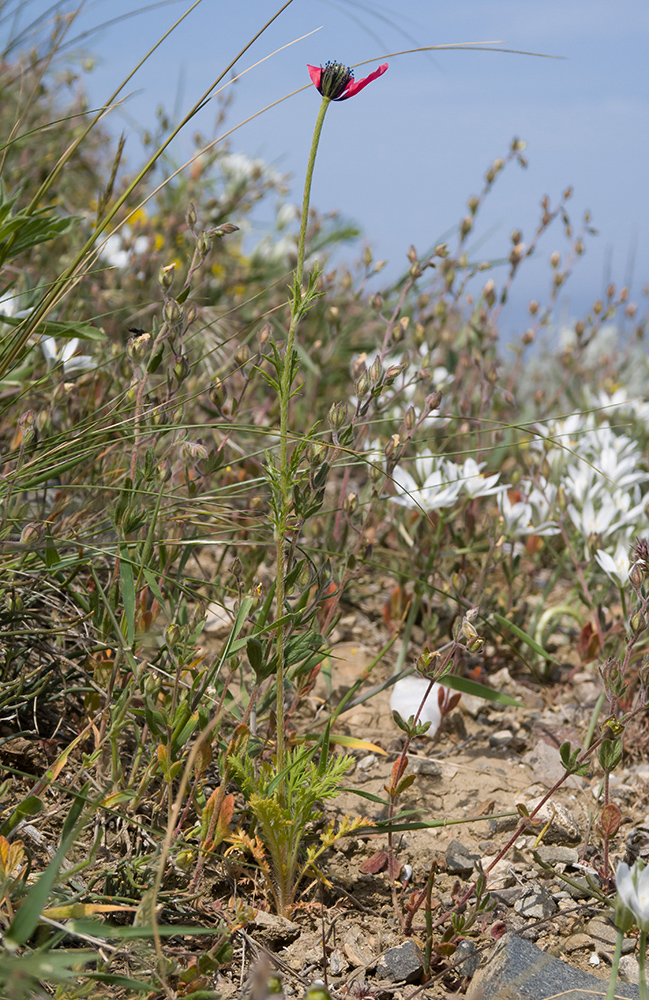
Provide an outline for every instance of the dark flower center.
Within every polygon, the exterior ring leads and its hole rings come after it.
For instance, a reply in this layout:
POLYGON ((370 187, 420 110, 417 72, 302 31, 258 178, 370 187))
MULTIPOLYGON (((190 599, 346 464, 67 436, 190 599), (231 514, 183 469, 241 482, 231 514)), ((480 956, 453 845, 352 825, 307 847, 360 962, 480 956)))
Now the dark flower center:
POLYGON ((340 63, 328 61, 322 71, 319 90, 322 95, 334 100, 341 96, 344 92, 349 84, 355 78, 352 70, 340 63))

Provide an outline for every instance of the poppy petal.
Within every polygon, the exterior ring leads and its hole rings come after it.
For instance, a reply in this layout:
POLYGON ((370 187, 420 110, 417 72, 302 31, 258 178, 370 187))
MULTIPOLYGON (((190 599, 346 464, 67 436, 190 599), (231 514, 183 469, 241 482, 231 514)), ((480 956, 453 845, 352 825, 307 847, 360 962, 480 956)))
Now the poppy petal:
POLYGON ((319 89, 321 84, 322 71, 322 67, 317 67, 309 65, 307 66, 312 83, 319 89))
POLYGON ((366 77, 360 80, 350 82, 344 94, 340 96, 337 100, 345 100, 359 93, 362 89, 382 75, 388 70, 388 63, 384 63, 373 72, 366 77))

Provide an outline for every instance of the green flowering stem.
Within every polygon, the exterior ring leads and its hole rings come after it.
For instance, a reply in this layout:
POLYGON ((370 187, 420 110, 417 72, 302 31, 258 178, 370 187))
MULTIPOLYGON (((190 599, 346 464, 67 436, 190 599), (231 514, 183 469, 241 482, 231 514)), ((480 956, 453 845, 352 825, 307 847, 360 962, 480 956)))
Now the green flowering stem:
POLYGON ((639 945, 639 992, 640 1000, 649 1000, 649 991, 647 985, 645 969, 645 965, 647 941, 647 929, 640 930, 639 945))
POLYGON ((605 1000, 614 1000, 618 969, 624 937, 624 931, 619 929, 616 944, 611 966, 610 982, 605 1000))
POLYGON ((279 479, 281 496, 276 528, 276 551, 277 573, 276 598, 277 617, 280 621, 276 639, 277 661, 276 686, 277 773, 283 772, 285 765, 284 700, 284 665, 285 627, 281 620, 284 616, 285 580, 286 567, 285 562, 286 537, 292 498, 292 477, 288 454, 288 436, 289 410, 294 370, 293 365, 294 340, 297 327, 303 313, 303 283, 306 238, 313 171, 324 120, 331 98, 323 97, 316 121, 306 171, 292 303, 290 322, 279 383, 280 423, 280 458, 279 479))

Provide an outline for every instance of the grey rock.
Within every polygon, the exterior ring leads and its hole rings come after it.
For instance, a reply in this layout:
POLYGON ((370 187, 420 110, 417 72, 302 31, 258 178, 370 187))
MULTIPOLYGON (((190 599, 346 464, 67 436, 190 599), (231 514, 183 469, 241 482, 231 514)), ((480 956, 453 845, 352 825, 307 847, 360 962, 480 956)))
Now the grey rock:
POLYGON ((529 919, 542 920, 548 919, 556 913, 558 909, 557 904, 550 894, 543 888, 539 886, 534 886, 526 892, 514 905, 515 911, 521 915, 529 919))
POLYGON ((620 959, 618 969, 618 977, 622 982, 639 984, 640 978, 640 971, 638 959, 633 955, 623 955, 620 959))
POLYGON ((359 759, 357 763, 357 768, 362 772, 366 772, 374 768, 378 762, 378 757, 374 754, 369 754, 359 759))
POLYGON ((284 945, 297 939, 300 934, 300 926, 287 918, 259 910, 250 924, 258 934, 260 940, 274 947, 284 945))
MULTIPOLYGON (((575 845, 581 841, 581 833, 579 825, 572 813, 564 806, 557 802, 546 802, 534 816, 543 825, 550 821, 550 825, 544 834, 543 840, 546 845, 575 845)), ((533 802, 528 805, 531 813, 536 806, 537 802, 533 802)))
POLYGON ((489 890, 490 896, 503 903, 508 906, 513 906, 522 897, 526 890, 524 886, 520 885, 515 885, 514 887, 508 888, 489 890))
POLYGON ((575 933, 568 937, 563 944, 563 950, 569 953, 579 950, 587 949, 591 949, 593 944, 591 937, 587 934, 583 933, 575 933))
MULTIPOLYGON (((469 1000, 542 1000, 548 997, 562 995, 572 1000, 588 1000, 605 995, 607 987, 606 981, 574 968, 565 962, 546 953, 530 942, 523 940, 515 934, 507 933, 500 941, 490 962, 478 971, 474 977, 468 996, 469 1000)), ((618 981, 616 988, 616 996, 636 1000, 640 997, 638 988, 631 984, 623 984, 618 981)))
POLYGON ((456 840, 452 840, 448 846, 446 852, 446 862, 448 872, 452 874, 469 874, 473 872, 474 868, 474 862, 479 856, 470 852, 462 843, 456 840))
POLYGON ((441 776, 442 770, 440 766, 435 760, 424 758, 410 757, 409 761, 411 771, 422 776, 437 777, 441 776))
POLYGON ((573 865, 579 861, 579 854, 576 848, 567 847, 558 845, 540 845, 536 850, 541 860, 547 864, 560 864, 573 865))
POLYGON ((381 978, 394 982, 402 982, 413 983, 418 982, 423 971, 423 956, 421 951, 414 941, 410 939, 399 946, 387 950, 380 959, 377 965, 377 973, 381 978))
POLYGON ((333 976, 338 976, 345 972, 349 968, 349 963, 346 957, 340 949, 334 949, 329 959, 329 970, 333 976))
MULTIPOLYGON (((613 953, 617 940, 618 930, 612 923, 601 918, 595 917, 589 921, 586 926, 586 930, 590 935, 597 951, 602 954, 610 958, 613 953)), ((624 938, 622 945, 622 954, 627 954, 635 950, 635 942, 629 938, 624 938)))
POLYGON ((474 942, 465 938, 458 945, 452 959, 455 966, 455 970, 464 977, 471 978, 473 977, 480 965, 480 954, 474 942))
POLYGON ((511 730, 506 729, 500 730, 489 735, 489 745, 493 748, 501 748, 510 746, 514 738, 514 734, 511 730))
MULTIPOLYGON (((550 788, 561 778, 565 775, 565 769, 562 764, 558 749, 547 744, 543 740, 539 740, 535 747, 527 753, 523 755, 522 760, 531 770, 535 781, 542 783, 546 788, 550 788)), ((565 787, 581 787, 580 780, 571 775, 566 779, 565 787)))
POLYGON ((601 887, 601 881, 594 875, 587 876, 578 875, 571 873, 570 878, 574 885, 566 883, 564 887, 573 899, 583 899, 593 897, 593 892, 590 887, 589 880, 594 883, 596 887, 601 887))

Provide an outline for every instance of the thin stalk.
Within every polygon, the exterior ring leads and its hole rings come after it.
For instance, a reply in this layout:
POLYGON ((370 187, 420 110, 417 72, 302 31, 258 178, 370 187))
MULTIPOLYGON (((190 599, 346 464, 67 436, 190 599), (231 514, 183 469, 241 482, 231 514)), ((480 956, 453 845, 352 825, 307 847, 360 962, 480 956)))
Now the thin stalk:
POLYGON ((622 946, 624 938, 624 931, 618 930, 616 945, 611 965, 610 982, 605 1000, 614 1000, 615 994, 615 989, 617 978, 619 962, 621 955, 622 946))
POLYGON ((285 628, 281 620, 284 615, 285 581, 285 550, 292 491, 291 474, 288 454, 289 416, 292 382, 292 361, 296 329, 302 314, 302 285, 304 273, 305 248, 313 170, 325 115, 330 102, 329 98, 323 97, 316 121, 306 171, 294 285, 294 294, 291 309, 291 316, 279 383, 280 423, 280 490, 281 496, 276 529, 276 551, 277 573, 276 600, 277 616, 279 621, 276 640, 277 658, 276 691, 277 759, 277 772, 282 772, 285 767, 284 701, 284 662, 285 628))
POLYGON ((647 929, 640 929, 639 946, 639 992, 640 1000, 649 1000, 649 991, 647 986, 645 968, 647 940, 647 929))

